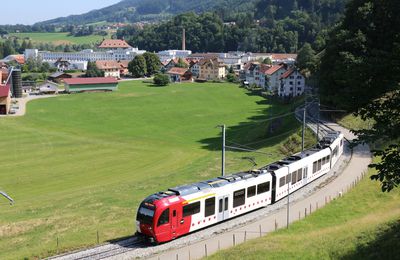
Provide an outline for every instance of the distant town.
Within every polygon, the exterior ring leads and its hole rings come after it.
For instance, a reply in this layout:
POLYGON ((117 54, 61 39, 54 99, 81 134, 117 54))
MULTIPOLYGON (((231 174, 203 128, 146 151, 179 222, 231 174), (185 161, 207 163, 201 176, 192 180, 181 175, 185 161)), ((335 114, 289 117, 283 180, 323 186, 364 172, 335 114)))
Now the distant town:
MULTIPOLYGON (((74 52, 54 52, 35 49, 25 49, 24 54, 9 55, 0 61, 0 114, 14 113, 11 107, 11 97, 20 98, 24 94, 56 94, 60 92, 69 93, 88 91, 113 91, 117 89, 119 80, 128 79, 139 76, 132 74, 128 65, 138 56, 145 54, 147 50, 141 50, 129 45, 124 39, 104 39, 96 50, 90 49, 74 52), (34 63, 43 64, 53 73, 38 84, 36 80, 22 79, 21 68, 26 72, 34 63), (96 70, 95 74, 87 72, 92 69, 96 70), (91 64, 96 68, 89 68, 91 64)), ((296 67, 297 53, 257 53, 234 51, 226 53, 194 53, 186 49, 185 30, 182 32, 182 48, 178 50, 164 50, 156 53, 157 71, 167 77, 169 82, 174 83, 186 82, 227 81, 239 83, 247 87, 260 88, 282 98, 288 98, 302 95, 305 88, 305 78, 296 67)), ((144 73, 140 76, 152 76, 152 75, 144 73)))

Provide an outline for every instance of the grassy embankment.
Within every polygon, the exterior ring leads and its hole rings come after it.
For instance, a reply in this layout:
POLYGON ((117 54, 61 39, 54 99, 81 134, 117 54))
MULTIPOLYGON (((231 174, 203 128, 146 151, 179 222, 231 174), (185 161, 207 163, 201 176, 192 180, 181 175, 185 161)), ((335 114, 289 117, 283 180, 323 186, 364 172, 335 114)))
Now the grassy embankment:
POLYGON ((279 150, 284 141, 300 132, 299 123, 292 117, 287 117, 275 123, 276 133, 267 132, 268 122, 255 123, 274 114, 284 113, 290 109, 287 105, 270 102, 232 84, 176 84, 163 88, 152 87, 137 81, 120 83, 120 89, 113 93, 90 93, 66 95, 28 103, 27 114, 22 118, 0 118, 0 166, 0 190, 5 190, 16 200, 15 205, 9 206, 4 199, 0 199, 0 259, 16 259, 48 256, 57 253, 56 241, 59 237, 59 252, 95 244, 97 231, 99 230, 100 242, 130 235, 135 231, 134 220, 138 204, 147 195, 170 187, 218 176, 220 172, 220 130, 214 126, 224 123, 228 126, 227 135, 228 140, 242 144, 247 143, 273 155, 269 156, 243 152, 227 152, 227 172, 251 168, 250 163, 241 157, 253 156, 260 165, 282 157, 279 150))
MULTIPOLYGON (((214 255, 210 259, 339 259, 398 259, 400 255, 400 189, 394 190, 390 193, 381 193, 379 182, 371 181, 368 177, 363 180, 351 191, 343 197, 334 201, 325 207, 314 213, 309 217, 290 226, 290 230, 280 230, 257 240, 253 240, 229 250, 222 251, 214 255)), ((357 119, 348 115, 340 121, 341 124, 360 129, 366 124, 357 119)), ((371 169, 369 174, 374 173, 371 169)))
POLYGON ((22 40, 25 39, 29 39, 35 43, 51 43, 55 45, 68 44, 84 44, 99 43, 105 38, 110 38, 107 36, 93 35, 78 37, 70 36, 66 33, 59 32, 57 33, 11 33, 10 36, 15 36, 22 40))

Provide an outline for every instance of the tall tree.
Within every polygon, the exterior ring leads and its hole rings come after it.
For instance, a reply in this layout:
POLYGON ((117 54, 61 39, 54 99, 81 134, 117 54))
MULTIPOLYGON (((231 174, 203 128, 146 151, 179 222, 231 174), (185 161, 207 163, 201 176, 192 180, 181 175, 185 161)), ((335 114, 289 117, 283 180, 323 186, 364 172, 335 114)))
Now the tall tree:
POLYGON ((146 63, 147 75, 150 76, 154 74, 160 70, 161 64, 159 57, 154 53, 149 52, 145 52, 143 55, 144 59, 145 57, 146 63))
POLYGON ((128 69, 130 73, 131 73, 133 77, 137 78, 145 76, 147 73, 147 67, 145 57, 144 59, 143 55, 137 55, 128 65, 128 69))
POLYGON ((400 184, 400 130, 400 29, 400 15, 400 1, 396 0, 381 1, 377 0, 354 0, 349 3, 343 20, 332 32, 324 55, 321 60, 320 73, 320 83, 321 97, 324 101, 353 112, 365 119, 373 119, 372 129, 356 131, 360 143, 382 141, 389 146, 379 147, 372 153, 382 158, 381 162, 370 165, 378 170, 377 174, 371 177, 382 181, 382 191, 389 191, 400 184))
POLYGON ((299 70, 311 72, 314 71, 316 63, 315 51, 314 51, 309 43, 305 43, 301 49, 299 50, 297 60, 297 66, 301 69, 299 70))
POLYGON ((97 67, 95 62, 88 62, 87 69, 86 74, 85 72, 85 77, 104 77, 104 71, 99 70, 97 67))

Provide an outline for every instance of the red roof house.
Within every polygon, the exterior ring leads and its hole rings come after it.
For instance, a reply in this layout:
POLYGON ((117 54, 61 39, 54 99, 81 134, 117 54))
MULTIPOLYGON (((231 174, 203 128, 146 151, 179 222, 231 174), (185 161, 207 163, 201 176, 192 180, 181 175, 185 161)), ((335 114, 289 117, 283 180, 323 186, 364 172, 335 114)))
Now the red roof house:
POLYGON ((126 48, 131 48, 131 47, 125 40, 115 39, 105 39, 99 46, 99 48, 108 49, 126 48))

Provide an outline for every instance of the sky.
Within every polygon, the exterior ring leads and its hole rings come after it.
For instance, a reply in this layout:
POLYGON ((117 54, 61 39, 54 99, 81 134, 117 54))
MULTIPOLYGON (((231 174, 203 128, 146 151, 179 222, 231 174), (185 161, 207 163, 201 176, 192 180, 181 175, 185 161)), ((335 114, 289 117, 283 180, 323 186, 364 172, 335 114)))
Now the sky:
POLYGON ((81 14, 91 10, 98 9, 120 2, 122 0, 60 0, 62 1, 54 0, 1 0, 0 15, 0 24, 27 24, 29 25, 37 22, 74 14, 81 14))

